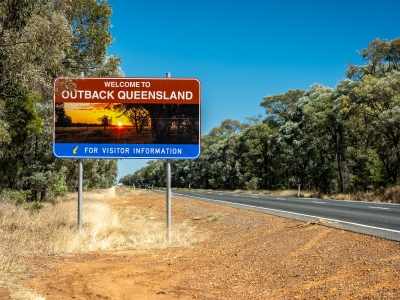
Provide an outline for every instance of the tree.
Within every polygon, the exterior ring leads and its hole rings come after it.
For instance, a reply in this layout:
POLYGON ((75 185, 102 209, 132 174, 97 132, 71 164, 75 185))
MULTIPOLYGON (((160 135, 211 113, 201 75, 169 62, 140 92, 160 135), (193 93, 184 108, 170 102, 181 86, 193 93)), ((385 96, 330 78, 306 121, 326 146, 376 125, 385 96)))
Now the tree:
MULTIPOLYGON (((0 146, 0 165, 2 170, 0 178, 0 188, 7 188, 31 190, 33 197, 45 198, 52 195, 63 180, 71 190, 76 183, 71 178, 78 176, 73 161, 56 159, 52 154, 52 125, 53 121, 52 106, 53 80, 60 76, 77 76, 82 70, 88 75, 114 76, 123 74, 119 67, 120 60, 116 56, 106 57, 106 51, 112 40, 109 30, 110 25, 111 8, 107 1, 85 0, 70 1, 60 0, 55 1, 9 0, 0 2, 0 146)), ((66 126, 71 121, 60 106, 56 111, 57 120, 66 126)), ((100 168, 107 168, 110 166, 98 164, 100 168)), ((110 165, 116 165, 116 161, 109 161, 110 165)))
POLYGON ((55 103, 55 126, 71 126, 72 124, 72 118, 67 115, 66 116, 64 105, 64 103, 55 103))
MULTIPOLYGON (((300 183, 303 188, 312 189, 326 194, 362 190, 371 190, 399 183, 400 161, 400 38, 390 41, 375 39, 365 48, 359 51, 366 64, 360 66, 349 66, 347 73, 348 77, 332 88, 317 84, 312 85, 308 90, 290 90, 282 94, 265 96, 260 105, 266 108, 266 116, 263 121, 261 116, 248 118, 248 125, 234 120, 225 120, 202 138, 202 153, 198 159, 191 161, 173 161, 173 186, 186 187, 190 184, 203 188, 226 189, 277 189, 290 188, 300 183)), ((152 162, 152 167, 135 174, 139 176, 161 176, 164 171, 162 162, 152 162)))
POLYGON ((276 95, 271 95, 265 96, 260 104, 261 107, 262 105, 266 110, 267 117, 265 121, 271 124, 271 125, 278 126, 290 120, 293 115, 296 112, 298 100, 304 95, 304 91, 298 90, 290 90, 284 94, 276 95))
POLYGON ((276 180, 276 171, 279 167, 274 165, 274 160, 273 156, 275 139, 277 132, 270 128, 268 124, 255 124, 242 132, 239 139, 240 143, 236 151, 238 154, 238 162, 239 162, 241 178, 240 183, 240 187, 254 190, 261 189, 275 189, 276 180))
POLYGON ((354 84, 354 88, 343 101, 347 111, 347 119, 354 133, 354 138, 359 143, 353 143, 353 152, 362 142, 364 153, 368 149, 374 149, 385 167, 386 173, 386 182, 393 184, 397 182, 400 164, 400 104, 398 96, 400 92, 400 72, 392 71, 384 77, 377 78, 370 75, 364 76, 361 80, 354 84))
POLYGON ((228 119, 222 121, 220 126, 213 128, 203 139, 203 145, 205 149, 214 143, 227 138, 232 134, 241 132, 249 126, 248 124, 243 124, 236 120, 228 119))
POLYGON ((145 109, 140 105, 129 105, 119 104, 114 107, 114 109, 121 112, 122 110, 122 114, 125 115, 130 122, 135 128, 137 133, 141 133, 143 129, 144 126, 149 124, 151 123, 150 118, 150 116, 147 110, 145 109))
POLYGON ((110 117, 105 115, 97 119, 101 124, 103 127, 104 125, 104 129, 105 131, 107 126, 111 126, 112 124, 112 117, 110 117))
POLYGON ((309 164, 307 172, 316 189, 322 190, 325 193, 332 192, 343 192, 345 188, 346 170, 346 159, 345 155, 346 141, 346 128, 343 121, 339 116, 340 108, 340 102, 336 100, 339 95, 336 90, 319 84, 314 84, 304 95, 299 102, 299 109, 302 113, 302 130, 304 134, 304 138, 309 148, 309 154, 312 159, 309 164))
POLYGON ((386 76, 390 72, 394 70, 400 71, 400 38, 397 38, 389 42, 388 40, 381 40, 376 38, 369 43, 368 47, 358 51, 365 63, 363 66, 351 65, 347 68, 347 77, 354 80, 359 80, 365 76, 370 75, 374 77, 379 77, 386 76))

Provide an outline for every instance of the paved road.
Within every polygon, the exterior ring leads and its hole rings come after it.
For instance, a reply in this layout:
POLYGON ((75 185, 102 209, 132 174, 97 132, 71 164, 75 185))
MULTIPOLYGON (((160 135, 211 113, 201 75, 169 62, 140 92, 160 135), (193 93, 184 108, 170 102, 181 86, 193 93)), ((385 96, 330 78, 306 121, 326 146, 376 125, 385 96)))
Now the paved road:
MULTIPOLYGON (((199 190, 172 190, 172 197, 179 196, 183 196, 205 201, 209 201, 244 209, 253 210, 289 218, 305 221, 309 221, 319 219, 324 219, 329 226, 389 239, 393 240, 400 241, 400 204, 392 204, 354 201, 338 200, 328 200, 305 198, 267 196, 255 194, 236 193, 219 191, 199 190)), ((165 189, 159 191, 164 193, 165 189)))

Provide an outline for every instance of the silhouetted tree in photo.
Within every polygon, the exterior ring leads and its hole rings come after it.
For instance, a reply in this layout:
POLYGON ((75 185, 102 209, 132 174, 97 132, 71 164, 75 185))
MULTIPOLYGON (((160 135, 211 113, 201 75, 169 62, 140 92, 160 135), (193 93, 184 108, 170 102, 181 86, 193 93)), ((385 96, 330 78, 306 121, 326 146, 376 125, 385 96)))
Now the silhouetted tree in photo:
POLYGON ((65 113, 64 103, 56 103, 55 106, 55 126, 59 126, 64 127, 73 125, 72 124, 72 118, 65 113))
POLYGON ((106 127, 112 125, 112 117, 110 117, 105 115, 97 119, 101 124, 103 127, 104 125, 104 130, 106 130, 106 127))
POLYGON ((141 133, 144 126, 149 123, 150 119, 149 112, 142 107, 141 106, 137 107, 135 106, 126 112, 126 115, 129 121, 135 126, 136 132, 141 133))
POLYGON ((187 104, 183 105, 177 104, 143 104, 139 105, 135 104, 124 104, 115 105, 114 110, 121 112, 121 115, 125 115, 136 128, 137 132, 141 132, 144 122, 150 123, 152 138, 152 143, 158 144, 177 143, 191 144, 198 143, 199 137, 199 105, 195 104, 187 104), (177 136, 172 137, 171 133, 171 129, 174 125, 177 131, 177 136))

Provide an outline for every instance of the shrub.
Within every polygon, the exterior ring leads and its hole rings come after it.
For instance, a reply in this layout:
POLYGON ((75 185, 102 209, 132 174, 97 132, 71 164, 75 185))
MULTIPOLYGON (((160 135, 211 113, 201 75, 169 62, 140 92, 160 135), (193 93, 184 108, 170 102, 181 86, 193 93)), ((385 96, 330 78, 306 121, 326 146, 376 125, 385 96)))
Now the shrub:
POLYGON ((61 177, 58 181, 53 184, 53 189, 55 196, 63 196, 67 195, 68 191, 68 188, 65 182, 61 177))
POLYGON ((209 217, 208 221, 216 221, 220 218, 224 216, 222 213, 212 213, 209 217))
POLYGON ((45 206, 42 203, 38 202, 34 202, 32 203, 26 204, 24 208, 28 210, 34 212, 32 211, 37 211, 43 208, 45 206))
POLYGON ((27 198, 28 200, 31 196, 31 192, 29 191, 23 191, 3 190, 0 195, 0 201, 3 202, 13 203, 18 205, 19 204, 23 204, 27 202, 27 198))

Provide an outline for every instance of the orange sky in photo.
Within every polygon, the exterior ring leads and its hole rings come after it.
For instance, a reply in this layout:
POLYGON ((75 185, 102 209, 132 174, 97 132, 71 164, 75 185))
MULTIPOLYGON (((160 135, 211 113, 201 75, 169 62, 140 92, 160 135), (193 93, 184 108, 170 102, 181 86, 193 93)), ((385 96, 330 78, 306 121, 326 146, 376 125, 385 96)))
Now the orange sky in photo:
POLYGON ((120 116, 121 114, 120 112, 116 112, 111 108, 113 108, 113 103, 108 107, 112 109, 105 109, 105 108, 109 104, 105 103, 75 103, 65 102, 64 107, 66 114, 72 118, 72 123, 80 123, 97 124, 101 123, 97 120, 105 115, 112 118, 112 125, 118 125, 120 121, 124 126, 130 126, 132 125, 129 121, 125 116, 120 116))

